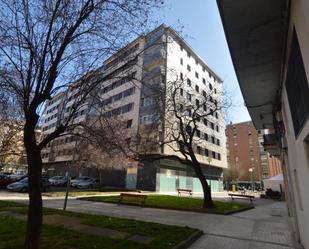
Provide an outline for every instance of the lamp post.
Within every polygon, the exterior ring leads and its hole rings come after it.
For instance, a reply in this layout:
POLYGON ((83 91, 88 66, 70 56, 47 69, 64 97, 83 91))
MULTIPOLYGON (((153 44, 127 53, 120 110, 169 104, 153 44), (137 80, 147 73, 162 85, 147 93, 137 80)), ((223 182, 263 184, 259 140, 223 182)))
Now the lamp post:
POLYGON ((249 168, 249 170, 251 177, 251 187, 252 191, 254 191, 254 187, 253 178, 253 168, 249 168))

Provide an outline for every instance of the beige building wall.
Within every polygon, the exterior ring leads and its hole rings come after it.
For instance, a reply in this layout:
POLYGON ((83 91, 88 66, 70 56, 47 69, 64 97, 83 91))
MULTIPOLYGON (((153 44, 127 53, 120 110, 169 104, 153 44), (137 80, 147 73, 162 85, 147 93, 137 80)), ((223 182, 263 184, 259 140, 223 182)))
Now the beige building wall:
MULTIPOLYGON (((305 248, 309 248, 309 239, 308 235, 309 227, 309 196, 308 192, 309 188, 309 140, 309 120, 308 116, 300 132, 297 136, 294 134, 293 123, 284 79, 283 85, 284 87, 282 96, 283 110, 283 119, 285 127, 286 144, 285 144, 283 149, 284 153, 283 157, 287 167, 287 178, 290 189, 289 208, 292 215, 296 218, 295 221, 296 234, 305 248)), ((291 41, 294 27, 297 34, 303 61, 308 81, 309 79, 309 1, 305 0, 296 0, 291 2, 290 20, 287 44, 287 58, 290 53, 291 41)), ((285 74, 285 78, 288 68, 288 61, 287 59, 284 70, 285 74)))

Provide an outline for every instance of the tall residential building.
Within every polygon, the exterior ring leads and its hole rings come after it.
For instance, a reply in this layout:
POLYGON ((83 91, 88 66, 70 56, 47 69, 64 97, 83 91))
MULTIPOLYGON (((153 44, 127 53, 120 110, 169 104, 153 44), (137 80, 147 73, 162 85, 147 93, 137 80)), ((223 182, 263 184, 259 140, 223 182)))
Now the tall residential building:
POLYGON ((254 127, 253 123, 250 121, 236 124, 230 124, 226 126, 227 145, 228 153, 228 167, 235 171, 238 178, 233 180, 247 181, 251 181, 251 172, 248 170, 252 170, 253 179, 256 181, 261 181, 261 166, 259 141, 258 137, 258 133, 254 127))
POLYGON ((256 130, 252 121, 245 122, 234 124, 230 124, 226 126, 227 145, 228 155, 228 166, 233 172, 235 180, 244 181, 260 181, 279 174, 282 173, 280 160, 278 158, 272 157, 269 153, 265 151, 262 145, 263 141, 263 135, 268 132, 263 130, 259 131, 256 130))
POLYGON ((305 0, 240 0, 236 1, 228 0, 217 0, 226 36, 239 84, 247 107, 256 128, 261 129, 269 129, 273 132, 265 135, 263 144, 266 150, 273 156, 279 157, 282 161, 285 184, 288 212, 294 222, 293 227, 295 231, 295 236, 302 244, 307 249, 309 248, 309 197, 308 193, 309 185, 309 72, 309 1, 305 0))
MULTIPOLYGON (((132 138, 137 134, 147 134, 150 126, 156 128, 152 131, 151 138, 158 145, 153 148, 153 153, 163 155, 181 155, 175 151, 175 144, 166 144, 171 123, 177 124, 176 120, 169 114, 166 102, 158 113, 158 89, 161 97, 166 100, 171 96, 170 88, 176 81, 181 83, 181 89, 178 101, 189 106, 200 104, 200 96, 210 96, 212 102, 217 106, 217 101, 222 101, 223 83, 221 79, 187 43, 172 28, 162 25, 146 35, 138 38, 105 61, 102 67, 93 73, 103 76, 109 75, 107 80, 102 81, 97 91, 100 101, 99 105, 104 111, 104 115, 109 118, 117 116, 126 123, 128 138, 132 138)), ((179 188, 189 188, 195 191, 202 191, 201 184, 192 169, 176 160, 166 159, 162 159, 155 161, 147 161, 138 166, 134 163, 126 169, 115 172, 109 171, 102 175, 106 185, 112 185, 156 191, 171 192, 179 188)), ((225 130, 223 109, 212 110, 211 106, 205 106, 203 112, 210 111, 211 115, 198 120, 198 140, 194 148, 197 158, 201 162, 204 174, 211 187, 212 191, 221 191, 223 187, 222 183, 223 169, 227 167, 225 130)), ((71 163, 74 156, 75 137, 65 136, 55 140, 43 150, 42 155, 46 168, 52 169, 56 172, 64 172, 71 163)), ((79 98, 80 92, 70 91, 58 94, 48 103, 44 113, 42 128, 44 134, 51 132, 70 111, 75 100, 79 98)), ((85 121, 92 115, 97 115, 90 107, 91 99, 88 98, 75 116, 74 123, 85 121)), ((192 115, 189 110, 185 110, 188 116, 192 115)))

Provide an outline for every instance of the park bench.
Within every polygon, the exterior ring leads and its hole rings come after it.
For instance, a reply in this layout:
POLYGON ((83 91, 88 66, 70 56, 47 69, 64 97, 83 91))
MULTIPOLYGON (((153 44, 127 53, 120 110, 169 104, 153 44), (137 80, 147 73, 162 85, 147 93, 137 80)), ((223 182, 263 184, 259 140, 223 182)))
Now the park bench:
POLYGON ((127 193, 120 193, 120 197, 119 202, 120 203, 124 201, 124 198, 131 199, 138 203, 142 204, 143 206, 145 203, 145 201, 147 197, 148 196, 143 194, 127 193))
POLYGON ((192 195, 192 190, 190 189, 182 189, 178 188, 177 191, 178 191, 178 195, 182 194, 180 193, 185 193, 191 195, 192 195))
POLYGON ((231 196, 232 200, 234 200, 234 198, 245 199, 249 199, 251 203, 252 203, 252 202, 255 197, 256 196, 251 195, 237 194, 229 194, 227 195, 231 196))

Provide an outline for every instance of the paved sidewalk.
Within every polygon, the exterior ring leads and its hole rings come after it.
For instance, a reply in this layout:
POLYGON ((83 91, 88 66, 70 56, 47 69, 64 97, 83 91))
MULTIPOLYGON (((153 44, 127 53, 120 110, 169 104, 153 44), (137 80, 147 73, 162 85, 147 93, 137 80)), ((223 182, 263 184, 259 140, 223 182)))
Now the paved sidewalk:
MULTIPOLYGON (((257 200, 257 204, 256 208, 248 211, 228 216, 207 214, 188 212, 168 210, 148 208, 102 203, 82 201, 80 200, 69 200, 68 205, 68 210, 82 212, 129 218, 160 223, 194 227, 202 230, 205 234, 189 248, 194 249, 269 249, 281 249, 302 248, 294 240, 288 224, 288 220, 286 213, 285 203, 266 200, 257 200)), ((44 200, 44 206, 54 208, 61 208, 64 202, 60 200, 50 200, 44 200)))

